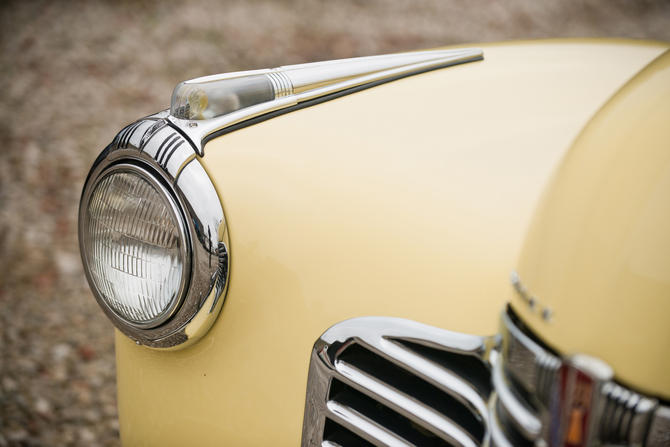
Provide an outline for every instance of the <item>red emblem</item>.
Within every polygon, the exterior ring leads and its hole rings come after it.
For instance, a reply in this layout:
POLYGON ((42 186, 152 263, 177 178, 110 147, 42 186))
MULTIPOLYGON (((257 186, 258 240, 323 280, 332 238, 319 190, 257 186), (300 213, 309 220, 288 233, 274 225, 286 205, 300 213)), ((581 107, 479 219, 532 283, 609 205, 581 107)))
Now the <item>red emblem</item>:
POLYGON ((601 416, 599 402, 603 384, 611 379, 613 374, 612 369, 602 361, 588 356, 577 355, 568 359, 562 366, 558 373, 552 392, 550 402, 551 423, 549 438, 550 447, 589 447, 597 435, 597 422, 601 416))

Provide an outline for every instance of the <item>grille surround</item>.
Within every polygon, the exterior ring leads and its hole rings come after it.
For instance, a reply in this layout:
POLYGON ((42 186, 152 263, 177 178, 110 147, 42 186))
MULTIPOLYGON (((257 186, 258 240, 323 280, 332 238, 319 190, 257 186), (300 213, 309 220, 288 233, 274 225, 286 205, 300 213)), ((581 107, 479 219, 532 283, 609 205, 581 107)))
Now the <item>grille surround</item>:
POLYGON ((364 441, 353 445, 394 445, 401 446, 424 445, 443 445, 476 447, 484 444, 489 438, 487 401, 489 396, 474 384, 445 367, 414 352, 403 343, 416 343, 426 348, 480 361, 482 369, 488 369, 488 363, 483 359, 494 344, 491 338, 460 334, 401 319, 374 317, 364 317, 340 323, 329 330, 315 343, 310 364, 302 446, 340 445, 324 437, 325 427, 334 424, 364 441), (377 409, 354 404, 331 392, 334 384, 343 384, 370 399, 377 403, 377 409), (386 380, 383 365, 390 365, 405 374, 404 381, 411 377, 421 390, 414 395, 400 383, 386 380), (450 405, 436 408, 427 390, 449 397, 450 405), (372 366, 363 367, 365 354, 369 356, 372 366), (356 348, 362 353, 355 360, 351 354, 356 348), (396 417, 395 425, 387 421, 396 417), (414 443, 407 440, 413 437, 414 443))

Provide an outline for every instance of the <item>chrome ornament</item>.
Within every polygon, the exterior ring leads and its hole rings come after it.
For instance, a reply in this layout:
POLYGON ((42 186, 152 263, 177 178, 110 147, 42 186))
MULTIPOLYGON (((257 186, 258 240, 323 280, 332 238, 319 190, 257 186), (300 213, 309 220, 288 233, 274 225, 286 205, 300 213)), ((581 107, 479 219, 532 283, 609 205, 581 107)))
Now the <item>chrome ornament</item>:
POLYGON ((204 156, 204 145, 223 131, 257 117, 305 103, 359 87, 370 86, 430 70, 482 60, 484 52, 478 48, 454 49, 424 51, 319 62, 207 76, 182 82, 175 88, 168 120, 185 134, 192 143, 198 155, 204 156))
POLYGON ((512 271, 510 275, 510 281, 518 295, 526 304, 531 312, 536 313, 539 309, 542 318, 545 322, 550 323, 553 321, 554 314, 552 308, 541 303, 539 299, 534 295, 530 294, 527 288, 522 282, 520 277, 517 271, 512 271))

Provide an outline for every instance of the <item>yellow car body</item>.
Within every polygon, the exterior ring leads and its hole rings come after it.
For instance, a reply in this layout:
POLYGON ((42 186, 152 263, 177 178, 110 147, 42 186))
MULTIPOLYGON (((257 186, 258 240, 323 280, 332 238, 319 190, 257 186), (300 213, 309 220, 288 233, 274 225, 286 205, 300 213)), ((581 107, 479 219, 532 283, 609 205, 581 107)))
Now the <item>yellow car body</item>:
MULTIPOLYGON (((670 399, 670 361, 665 353, 670 348, 667 252, 665 259, 645 259, 645 251, 630 254, 659 284, 632 277, 599 294, 587 289, 578 295, 580 276, 563 270, 559 276, 538 273, 536 259, 552 264, 548 243, 583 272, 591 269, 611 279, 621 274, 620 261, 600 245, 578 246, 591 227, 560 208, 562 203, 578 201, 586 209, 594 203, 575 182, 553 211, 539 212, 530 224, 546 185, 553 184, 542 200, 555 194, 564 178, 550 180, 561 164, 574 164, 582 182, 600 182, 633 208, 653 186, 649 173, 640 169, 630 181, 639 187, 606 183, 608 172, 634 164, 636 159, 621 159, 609 148, 632 137, 654 147, 656 169, 668 173, 668 77, 635 77, 661 55, 666 54, 653 70, 668 72, 668 44, 617 40, 555 40, 482 45, 484 60, 418 74, 292 112, 220 136, 207 143, 201 162, 215 187, 225 213, 230 241, 230 277, 223 307, 212 328, 193 346, 172 351, 139 346, 117 330, 117 379, 121 437, 124 445, 236 445, 240 446, 299 445, 301 438, 310 353, 315 340, 334 323, 360 316, 401 317, 452 331, 481 335, 497 334, 500 313, 507 301, 537 334, 562 353, 583 352, 605 359, 625 384, 658 397, 670 399), (554 309, 552 324, 546 324, 510 291, 509 272, 517 268, 527 287, 554 309), (652 108, 658 119, 633 130, 624 125, 643 108, 652 108), (651 301, 629 299, 632 289, 655 294, 651 301), (557 227, 555 239, 546 241, 547 226, 557 227), (599 125, 621 130, 602 136, 599 125), (637 96, 629 102, 626 92, 634 90, 637 96), (659 91, 667 96, 658 106, 659 91), (525 239, 524 257, 517 262, 525 239), (607 103, 623 87, 616 101, 607 103)), ((667 225, 649 224, 629 244, 668 243, 667 225)), ((636 223, 623 218, 611 225, 612 238, 636 223)), ((668 216, 649 213, 652 222, 668 222, 668 216)))

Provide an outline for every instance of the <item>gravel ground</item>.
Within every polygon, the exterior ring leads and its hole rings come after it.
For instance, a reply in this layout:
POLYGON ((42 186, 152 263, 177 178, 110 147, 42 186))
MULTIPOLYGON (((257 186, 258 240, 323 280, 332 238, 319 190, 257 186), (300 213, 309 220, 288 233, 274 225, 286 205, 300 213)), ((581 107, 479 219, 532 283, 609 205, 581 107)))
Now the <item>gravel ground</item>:
POLYGON ((78 200, 85 177, 94 158, 123 126, 142 116, 168 107, 172 88, 181 80, 206 74, 440 46, 454 43, 566 36, 612 36, 670 40, 670 2, 635 0, 599 0, 538 2, 531 0, 478 1, 382 0, 300 1, 116 1, 66 2, 44 1, 3 2, 0 6, 0 134, 3 144, 0 155, 0 446, 118 445, 113 329, 98 308, 89 291, 79 259, 76 233, 78 200))

